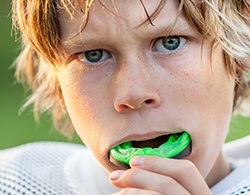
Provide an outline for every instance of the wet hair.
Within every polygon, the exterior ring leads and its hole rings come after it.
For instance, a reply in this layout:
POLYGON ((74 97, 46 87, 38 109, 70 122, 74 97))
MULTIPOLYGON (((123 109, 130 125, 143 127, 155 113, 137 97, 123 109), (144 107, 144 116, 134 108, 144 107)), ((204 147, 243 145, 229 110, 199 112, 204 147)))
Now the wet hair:
MULTIPOLYGON (((86 24, 87 24, 89 10, 96 1, 103 3, 104 0, 77 0, 78 2, 70 0, 13 0, 13 23, 16 30, 21 33, 22 47, 21 52, 15 63, 17 80, 25 85, 31 90, 31 94, 24 105, 23 108, 33 104, 35 116, 37 117, 44 112, 50 113, 53 119, 55 127, 63 134, 68 136, 72 134, 74 130, 70 119, 66 110, 60 87, 56 75, 56 69, 65 63, 64 51, 60 37, 60 33, 58 13, 60 9, 64 10, 73 18, 73 11, 76 6, 82 5, 81 10, 84 15, 86 24)), ((250 96, 249 78, 250 58, 250 0, 179 0, 179 11, 185 14, 191 26, 201 34, 205 38, 212 37, 214 40, 214 46, 218 45, 222 46, 226 63, 226 69, 236 80, 234 104, 234 111, 238 108, 244 100, 250 96)), ((148 18, 147 22, 153 24, 154 19, 168 0, 160 0, 157 8, 153 14, 149 16, 146 8, 142 0, 138 0, 142 5, 148 18)))

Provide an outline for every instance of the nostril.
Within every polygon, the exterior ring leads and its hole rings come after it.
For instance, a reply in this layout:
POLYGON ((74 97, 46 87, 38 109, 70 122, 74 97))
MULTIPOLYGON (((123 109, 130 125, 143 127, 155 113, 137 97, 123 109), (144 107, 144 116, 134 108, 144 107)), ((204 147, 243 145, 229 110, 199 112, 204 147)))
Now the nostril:
POLYGON ((119 109, 122 110, 129 108, 129 106, 125 105, 121 105, 120 104, 119 109))
POLYGON ((118 98, 115 100, 114 105, 115 109, 119 112, 122 112, 130 110, 135 110, 140 109, 144 107, 148 109, 152 108, 156 108, 160 106, 161 102, 161 100, 158 95, 153 98, 148 98, 138 97, 122 98, 118 98))
POLYGON ((147 99, 149 100, 145 100, 146 105, 147 104, 149 104, 153 103, 153 100, 152 99, 147 99))

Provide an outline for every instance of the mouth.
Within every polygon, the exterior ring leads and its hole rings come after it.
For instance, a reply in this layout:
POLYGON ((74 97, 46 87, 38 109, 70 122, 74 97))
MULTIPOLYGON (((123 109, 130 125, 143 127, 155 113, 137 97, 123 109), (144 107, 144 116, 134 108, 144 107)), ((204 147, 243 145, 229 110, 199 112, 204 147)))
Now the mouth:
POLYGON ((174 134, 160 136, 156 138, 148 140, 142 141, 133 141, 125 142, 117 146, 113 147, 110 151, 110 161, 114 164, 122 168, 126 169, 130 167, 129 164, 131 158, 135 156, 156 156, 166 158, 170 158, 179 159, 183 158, 187 156, 191 153, 191 139, 190 135, 186 132, 174 134))

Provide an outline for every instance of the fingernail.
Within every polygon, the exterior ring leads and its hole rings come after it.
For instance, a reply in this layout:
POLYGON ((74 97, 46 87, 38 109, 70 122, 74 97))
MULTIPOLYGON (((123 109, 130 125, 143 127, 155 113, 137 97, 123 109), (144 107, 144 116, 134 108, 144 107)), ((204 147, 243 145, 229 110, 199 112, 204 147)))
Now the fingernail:
POLYGON ((144 159, 143 157, 133 157, 130 161, 130 166, 139 166, 143 163, 144 159))
POLYGON ((114 172, 110 173, 109 179, 110 177, 110 180, 115 181, 113 180, 117 180, 123 175, 124 171, 120 170, 116 171, 112 171, 114 172))

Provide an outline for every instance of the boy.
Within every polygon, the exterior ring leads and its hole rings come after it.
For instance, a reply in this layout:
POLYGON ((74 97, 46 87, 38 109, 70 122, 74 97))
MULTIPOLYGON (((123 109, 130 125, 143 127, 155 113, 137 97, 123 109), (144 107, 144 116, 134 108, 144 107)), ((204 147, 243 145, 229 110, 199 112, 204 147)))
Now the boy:
MULTIPOLYGON (((24 82, 32 89, 33 93, 25 106, 33 104, 36 113, 50 111, 57 127, 65 134, 70 135, 73 128, 98 161, 97 165, 88 151, 79 146, 53 143, 28 145, 17 149, 2 152, 3 159, 12 159, 2 165, 6 169, 4 176, 9 183, 14 183, 15 188, 7 187, 4 192, 15 192, 17 188, 24 193, 71 194, 109 194, 113 192, 120 194, 207 194, 224 192, 229 194, 237 191, 231 175, 241 168, 245 174, 249 169, 249 161, 244 160, 244 165, 240 166, 227 158, 221 148, 227 134, 232 113, 249 94, 249 89, 246 74, 249 68, 250 44, 249 12, 250 1, 246 0, 232 1, 160 0, 133 1, 129 0, 79 1, 75 0, 45 1, 35 0, 27 2, 23 0, 13 0, 14 20, 22 33, 23 43, 23 51, 17 61, 17 75, 20 81, 24 82), (129 160, 129 168, 124 168, 111 154, 112 148, 130 142, 133 148, 157 148, 172 136, 177 136, 187 133, 192 138, 185 154, 181 153, 178 159, 153 156, 137 156, 129 160), (227 189, 217 187, 227 177, 230 181, 227 189), (16 181, 21 178, 22 185, 16 181), (31 156, 35 152, 37 156, 31 156)), ((249 176, 242 174, 239 182, 248 182, 246 186, 249 187, 249 176)))

